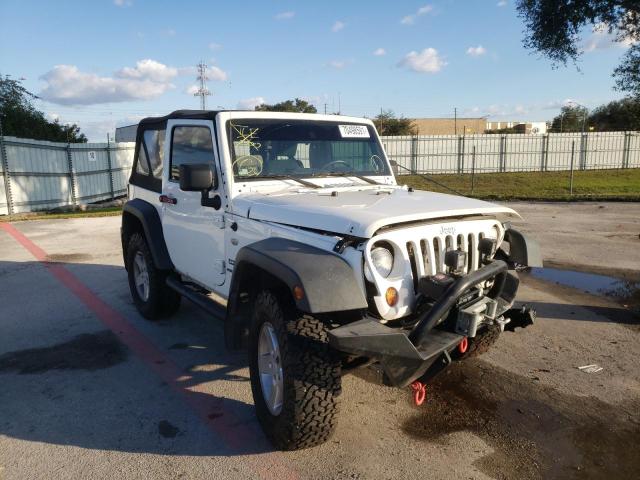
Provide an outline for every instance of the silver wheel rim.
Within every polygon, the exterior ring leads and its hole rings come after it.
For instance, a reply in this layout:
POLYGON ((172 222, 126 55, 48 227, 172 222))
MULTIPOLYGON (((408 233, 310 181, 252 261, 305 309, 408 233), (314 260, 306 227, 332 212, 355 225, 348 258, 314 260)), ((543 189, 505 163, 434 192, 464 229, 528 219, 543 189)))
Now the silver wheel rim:
POLYGON ((143 253, 139 251, 135 255, 133 263, 133 275, 136 288, 138 295, 142 301, 146 302, 149 297, 149 275, 143 253))
POLYGON ((282 409, 283 399, 283 372, 278 340, 276 332, 274 328, 269 322, 265 322, 261 327, 258 343, 258 367, 263 398, 271 414, 275 416, 279 415, 282 409))

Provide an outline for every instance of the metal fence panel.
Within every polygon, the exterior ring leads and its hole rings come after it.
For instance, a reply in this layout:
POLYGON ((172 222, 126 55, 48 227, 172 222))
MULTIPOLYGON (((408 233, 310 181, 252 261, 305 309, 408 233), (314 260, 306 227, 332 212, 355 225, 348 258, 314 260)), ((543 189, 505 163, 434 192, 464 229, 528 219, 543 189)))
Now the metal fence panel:
MULTIPOLYGON (((562 133, 542 135, 500 135, 482 134, 463 136, 397 136, 380 138, 389 158, 400 164, 399 174, 406 174, 408 170, 423 173, 471 173, 473 152, 475 151, 475 169, 476 173, 569 170, 573 160, 575 169, 640 168, 640 132, 591 132, 587 133, 562 133)), ((125 195, 135 147, 135 143, 115 143, 67 144, 0 136, 0 214, 16 213, 47 209, 63 205, 94 202, 125 195)), ((308 151, 303 148, 298 155, 308 156, 308 151)))
POLYGON ((134 144, 111 145, 112 164, 110 169, 106 143, 73 144, 60 143, 10 137, 3 137, 4 160, 7 166, 10 196, 6 197, 4 182, 0 188, 0 214, 25 212, 50 209, 60 206, 92 202, 109 199, 125 193, 127 181, 133 158, 134 144), (112 176, 115 182, 112 190, 112 176), (9 213, 9 201, 12 207, 9 213))
POLYGON ((4 177, 4 171, 3 162, 0 161, 0 215, 4 215, 8 214, 8 205, 4 177))
POLYGON ((6 163, 8 168, 12 207, 14 213, 28 212, 37 209, 47 209, 71 203, 71 178, 69 174, 66 145, 52 142, 19 139, 12 137, 5 137, 3 141, 5 147, 6 163))
POLYGON ((382 137, 382 141, 389 158, 400 164, 399 174, 406 174, 408 170, 420 173, 470 173, 472 153, 475 149, 475 171, 481 173, 502 172, 553 171, 570 169, 573 144, 574 165, 576 169, 607 169, 640 167, 640 132, 590 132, 588 133, 555 133, 542 135, 528 134, 514 134, 504 135, 482 134, 459 136, 404 136, 382 137))

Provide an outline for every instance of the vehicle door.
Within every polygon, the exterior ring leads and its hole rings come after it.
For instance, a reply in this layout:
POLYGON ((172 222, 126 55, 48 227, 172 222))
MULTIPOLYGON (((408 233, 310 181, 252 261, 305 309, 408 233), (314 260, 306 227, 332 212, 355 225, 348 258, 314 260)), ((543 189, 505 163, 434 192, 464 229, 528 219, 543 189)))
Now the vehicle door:
POLYGON ((225 282, 224 241, 224 215, 225 195, 222 184, 219 180, 220 164, 217 152, 213 120, 168 120, 165 147, 165 157, 168 161, 164 174, 161 200, 162 204, 162 221, 166 244, 173 264, 179 272, 211 290, 225 282), (206 193, 180 190, 180 164, 206 164, 211 166, 214 182, 217 187, 206 193), (212 206, 203 206, 203 198, 213 198, 217 195, 221 197, 217 209, 212 206))

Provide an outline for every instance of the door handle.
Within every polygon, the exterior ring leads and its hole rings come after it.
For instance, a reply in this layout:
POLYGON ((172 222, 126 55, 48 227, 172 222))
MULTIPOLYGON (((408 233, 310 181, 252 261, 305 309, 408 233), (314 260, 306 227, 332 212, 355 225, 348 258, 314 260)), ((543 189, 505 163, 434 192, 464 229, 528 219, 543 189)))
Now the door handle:
POLYGON ((159 201, 162 203, 167 203, 172 205, 176 205, 177 203, 177 199, 172 196, 163 194, 161 196, 160 194, 159 201))

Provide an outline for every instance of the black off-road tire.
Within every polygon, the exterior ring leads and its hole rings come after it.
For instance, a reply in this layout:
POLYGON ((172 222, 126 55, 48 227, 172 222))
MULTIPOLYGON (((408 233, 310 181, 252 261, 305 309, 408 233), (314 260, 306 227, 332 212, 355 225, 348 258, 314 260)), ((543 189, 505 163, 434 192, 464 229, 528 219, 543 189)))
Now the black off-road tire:
POLYGON ((128 277, 131 295, 135 305, 139 312, 147 319, 154 320, 174 314, 179 308, 181 301, 181 296, 166 285, 167 272, 156 268, 147 243, 143 235, 139 233, 133 233, 128 241, 127 254, 127 263, 128 277), (137 252, 141 252, 144 259, 149 277, 149 293, 148 298, 145 302, 139 295, 135 284, 133 263, 137 252))
POLYGON ((487 352, 496 342, 501 334, 501 328, 497 325, 492 325, 486 327, 473 338, 468 339, 469 343, 467 351, 464 355, 465 358, 477 357, 487 352))
POLYGON ((249 361, 252 391, 258 419, 266 435, 276 448, 282 450, 293 450, 315 446, 326 441, 334 431, 338 409, 338 397, 341 392, 341 363, 336 353, 328 345, 327 327, 321 320, 298 311, 290 300, 270 291, 262 291, 256 296, 249 337, 249 361), (283 402, 281 412, 276 417, 271 413, 264 400, 258 367, 258 340, 262 324, 266 321, 270 322, 277 335, 283 372, 283 402))

